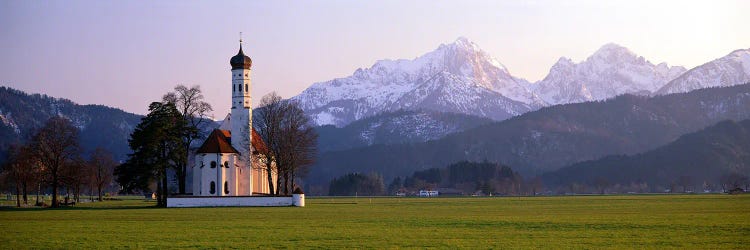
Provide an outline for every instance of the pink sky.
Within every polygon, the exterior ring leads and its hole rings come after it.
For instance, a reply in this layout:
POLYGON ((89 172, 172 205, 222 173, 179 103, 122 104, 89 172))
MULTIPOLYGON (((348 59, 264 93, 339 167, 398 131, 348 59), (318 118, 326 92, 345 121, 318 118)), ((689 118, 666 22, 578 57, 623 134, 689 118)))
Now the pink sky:
POLYGON ((229 58, 237 52, 238 31, 244 33, 246 53, 253 59, 253 98, 257 101, 262 95, 275 90, 286 98, 296 95, 312 83, 350 75, 355 69, 369 67, 378 59, 413 58, 434 49, 441 43, 448 43, 463 35, 493 55, 515 75, 533 81, 542 79, 561 55, 580 62, 605 43, 613 42, 625 46, 654 63, 665 62, 690 68, 727 54, 733 50, 750 47, 750 34, 745 26, 750 22, 750 1, 403 1, 343 1, 246 1, 228 2, 190 1, 0 1, 0 85, 69 99, 82 104, 101 104, 143 114, 151 101, 155 101, 177 84, 201 85, 219 120, 228 112, 230 89, 229 58))

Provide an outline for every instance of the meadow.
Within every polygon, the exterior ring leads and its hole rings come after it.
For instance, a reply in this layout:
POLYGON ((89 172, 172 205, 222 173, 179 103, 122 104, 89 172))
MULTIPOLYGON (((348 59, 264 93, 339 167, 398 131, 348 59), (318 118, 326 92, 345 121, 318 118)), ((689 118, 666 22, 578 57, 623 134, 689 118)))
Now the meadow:
POLYGON ((136 199, 90 203, 60 209, 14 208, 0 208, 0 244, 5 248, 282 248, 571 248, 614 248, 747 249, 750 245, 750 195, 633 195, 627 196, 502 197, 464 198, 307 198, 306 207, 234 208, 153 208, 153 202, 136 199))

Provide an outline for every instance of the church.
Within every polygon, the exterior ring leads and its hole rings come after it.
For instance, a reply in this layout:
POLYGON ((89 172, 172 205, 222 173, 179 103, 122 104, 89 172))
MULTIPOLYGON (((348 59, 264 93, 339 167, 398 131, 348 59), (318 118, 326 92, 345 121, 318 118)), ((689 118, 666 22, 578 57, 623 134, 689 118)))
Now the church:
MULTIPOLYGON (((269 188, 266 164, 261 156, 267 152, 266 145, 252 126, 251 73, 252 60, 244 54, 241 39, 239 52, 230 59, 231 71, 231 111, 223 121, 219 128, 212 131, 195 153, 194 158, 192 186, 193 196, 242 196, 269 195, 269 188)), ((271 180, 276 180, 275 172, 271 180)))

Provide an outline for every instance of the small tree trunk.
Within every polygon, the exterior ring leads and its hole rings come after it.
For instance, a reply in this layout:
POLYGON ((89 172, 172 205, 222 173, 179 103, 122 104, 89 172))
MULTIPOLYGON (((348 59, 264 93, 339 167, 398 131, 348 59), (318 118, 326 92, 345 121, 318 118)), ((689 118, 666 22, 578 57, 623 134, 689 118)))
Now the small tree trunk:
POLYGON ((20 201, 21 199, 20 194, 21 196, 20 184, 17 180, 16 185, 16 202, 17 207, 20 207, 21 205, 20 201))
MULTIPOLYGON (((276 183, 277 185, 275 194, 276 196, 280 195, 280 191, 281 187, 280 186, 281 182, 281 178, 283 174, 284 173, 278 172, 277 173, 276 183)), ((277 168, 278 170, 278 167, 277 168)))
MULTIPOLYGON (((38 187, 36 195, 36 203, 40 203, 39 202, 41 187, 41 182, 39 182, 38 185, 38 187)), ((43 201, 42 202, 43 204, 43 201)))
POLYGON ((100 201, 101 203, 102 199, 102 184, 97 184, 97 187, 98 201, 100 201))
POLYGON ((157 182, 157 191, 156 189, 157 196, 156 194, 157 207, 161 207, 161 195, 163 191, 162 192, 162 187, 161 182, 159 179, 157 182))
POLYGON ((267 179, 269 187, 269 194, 273 195, 274 193, 274 189, 272 173, 272 168, 270 159, 268 160, 266 164, 267 175, 267 179))
POLYGON ((285 171, 284 176, 284 195, 288 195, 289 193, 288 191, 289 177, 288 171, 285 171))
POLYGON ((23 200, 25 205, 28 205, 28 201, 27 186, 27 182, 23 182, 22 185, 23 196, 23 200))
POLYGON ((168 190, 167 185, 167 181, 166 170, 162 178, 162 186, 163 184, 162 192, 163 190, 162 197, 162 206, 165 207, 166 207, 167 203, 167 196, 168 190))
POLYGON ((80 202, 79 198, 80 200, 80 189, 81 189, 80 187, 81 185, 77 183, 74 189, 75 194, 74 195, 74 199, 76 203, 78 203, 80 202))
POLYGON ((179 194, 185 194, 186 192, 186 177, 187 167, 187 163, 183 164, 182 163, 181 170, 178 174, 178 182, 179 194))
POLYGON ((292 169, 291 174, 291 186, 292 192, 294 192, 295 186, 295 173, 292 169))
POLYGON ((53 207, 54 208, 59 207, 58 196, 58 185, 57 175, 53 173, 52 180, 52 198, 51 207, 53 207))

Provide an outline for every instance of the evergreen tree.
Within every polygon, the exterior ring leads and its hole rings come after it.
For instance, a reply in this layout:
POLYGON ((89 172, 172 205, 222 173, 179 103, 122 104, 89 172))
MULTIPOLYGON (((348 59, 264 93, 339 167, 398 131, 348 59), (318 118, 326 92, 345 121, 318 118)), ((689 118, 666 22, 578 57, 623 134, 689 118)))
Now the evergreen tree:
POLYGON ((136 189, 148 191, 148 184, 153 181, 157 181, 157 206, 166 206, 166 200, 168 191, 167 180, 167 169, 172 168, 180 168, 180 163, 187 152, 183 146, 182 135, 186 129, 186 123, 182 116, 173 103, 167 103, 153 102, 149 107, 149 114, 143 118, 131 135, 129 144, 132 151, 126 163, 119 166, 116 170, 117 180, 128 192, 136 189))

